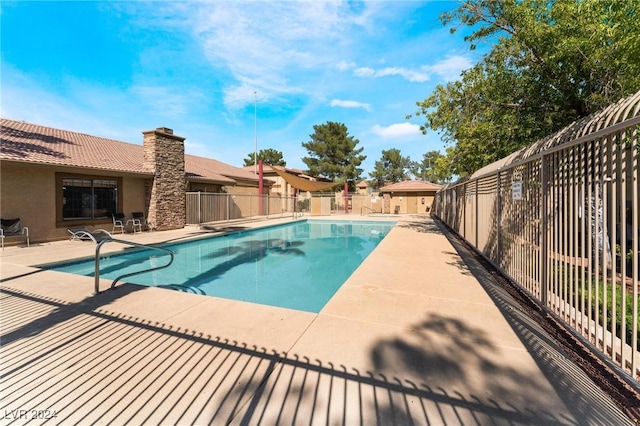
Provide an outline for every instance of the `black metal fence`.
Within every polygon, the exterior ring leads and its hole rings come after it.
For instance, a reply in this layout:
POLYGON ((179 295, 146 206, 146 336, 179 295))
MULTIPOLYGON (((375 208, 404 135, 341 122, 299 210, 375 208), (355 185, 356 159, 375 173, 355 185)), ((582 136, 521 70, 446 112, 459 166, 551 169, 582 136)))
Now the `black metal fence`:
POLYGON ((640 92, 595 115, 584 119, 537 143, 477 172, 468 179, 446 187, 438 193, 434 202, 434 215, 447 224, 493 264, 590 345, 596 353, 613 364, 633 384, 637 386, 640 367, 638 297, 640 222, 638 166, 640 146, 638 142, 640 92))

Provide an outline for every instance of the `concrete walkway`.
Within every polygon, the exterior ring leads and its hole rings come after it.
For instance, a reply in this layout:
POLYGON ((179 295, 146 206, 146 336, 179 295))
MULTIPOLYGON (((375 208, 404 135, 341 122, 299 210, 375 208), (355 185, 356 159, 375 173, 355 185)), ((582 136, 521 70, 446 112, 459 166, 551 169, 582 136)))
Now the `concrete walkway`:
MULTIPOLYGON (((68 241, 37 245, 30 248, 8 247, 2 254, 0 424, 25 424, 27 419, 40 416, 32 424, 74 424, 152 425, 215 424, 472 425, 476 424, 615 425, 633 424, 514 302, 447 232, 429 217, 407 216, 396 226, 318 314, 282 309, 129 284, 93 296, 93 279, 33 268, 38 264, 93 255, 93 244, 68 241)), ((176 240, 202 235, 198 229, 125 235, 136 242, 176 240)), ((122 249, 113 242, 109 250, 122 249)))

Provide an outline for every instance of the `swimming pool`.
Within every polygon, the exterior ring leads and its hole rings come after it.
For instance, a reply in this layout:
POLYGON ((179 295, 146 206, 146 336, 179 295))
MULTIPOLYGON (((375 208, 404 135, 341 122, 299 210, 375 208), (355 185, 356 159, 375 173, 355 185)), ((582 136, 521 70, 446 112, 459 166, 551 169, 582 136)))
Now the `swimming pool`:
MULTIPOLYGON (((129 283, 172 289, 182 291, 317 313, 394 226, 395 222, 306 220, 299 222, 162 246, 175 252, 175 262, 168 268, 130 277, 124 280, 129 283)), ((156 251, 136 250, 126 253, 118 253, 101 257, 100 277, 114 279, 120 275, 167 263, 168 257, 156 251)), ((47 266, 48 269, 94 277, 94 260, 47 266)))

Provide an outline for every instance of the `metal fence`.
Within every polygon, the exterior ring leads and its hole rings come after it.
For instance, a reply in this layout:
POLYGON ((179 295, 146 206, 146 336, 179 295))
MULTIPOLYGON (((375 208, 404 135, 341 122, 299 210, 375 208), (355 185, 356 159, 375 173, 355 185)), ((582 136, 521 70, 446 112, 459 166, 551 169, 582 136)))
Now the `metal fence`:
POLYGON ((638 313, 639 231, 640 212, 638 202, 639 183, 638 174, 640 115, 640 92, 602 112, 575 123, 562 131, 481 170, 465 181, 447 186, 435 196, 433 214, 453 229, 493 264, 558 318, 633 385, 638 387, 640 362, 638 313))
POLYGON ((298 212, 302 211, 305 200, 294 197, 289 197, 262 195, 245 195, 239 194, 217 193, 189 192, 186 196, 186 218, 187 224, 199 224, 212 222, 248 219, 283 217, 293 216, 298 212))
POLYGON ((291 197, 284 197, 276 195, 245 195, 221 193, 188 192, 186 196, 186 216, 187 224, 199 224, 212 222, 281 217, 293 217, 303 214, 312 214, 312 198, 319 203, 313 215, 330 215, 346 213, 360 215, 375 215, 383 212, 383 201, 382 197, 367 195, 350 195, 345 199, 344 195, 337 193, 324 193, 312 194, 310 198, 305 196, 291 197))
POLYGON ((352 194, 345 197, 343 193, 313 193, 312 199, 320 200, 320 214, 352 214, 364 216, 379 214, 383 213, 384 202, 382 197, 376 195, 366 194, 352 194))

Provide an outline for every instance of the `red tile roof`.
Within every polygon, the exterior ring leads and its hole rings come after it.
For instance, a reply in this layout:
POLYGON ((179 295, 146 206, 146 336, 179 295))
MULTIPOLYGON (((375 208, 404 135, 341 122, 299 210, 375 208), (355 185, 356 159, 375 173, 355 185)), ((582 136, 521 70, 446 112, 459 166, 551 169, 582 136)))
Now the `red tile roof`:
MULTIPOLYGON (((8 119, 0 119, 0 160, 84 168, 98 170, 135 174, 148 176, 154 174, 143 170, 143 146, 85 134, 57 129, 8 119)), ((216 160, 189 155, 185 155, 185 170, 187 179, 226 184, 233 184, 237 179, 256 182, 258 178, 252 173, 216 160)))
POLYGON ((258 181, 253 175, 249 177, 245 176, 238 176, 237 170, 229 170, 226 168, 235 168, 219 161, 202 157, 198 157, 189 155, 185 155, 185 175, 188 180, 207 181, 223 184, 231 184, 235 183, 235 178, 240 178, 244 180, 258 181))
POLYGON ((380 188, 380 192, 416 192, 431 191, 435 191, 439 190, 442 186, 434 183, 423 181, 417 181, 413 180, 411 181, 405 181, 392 184, 380 188))

